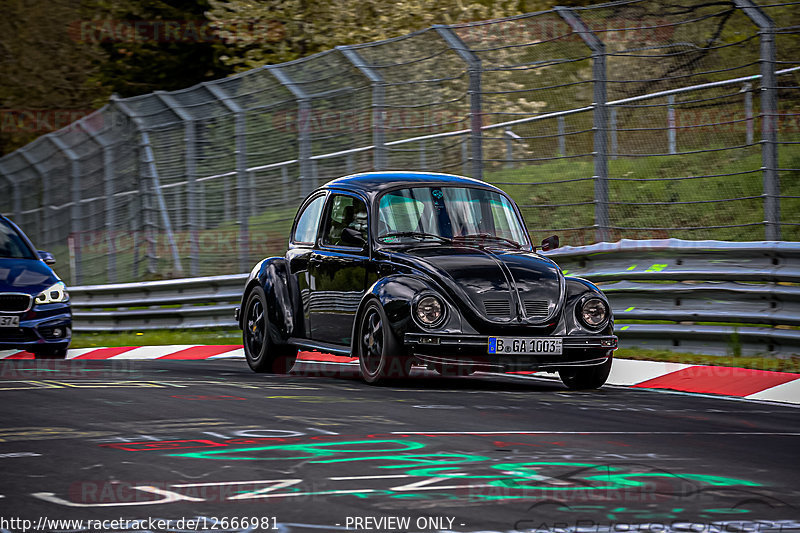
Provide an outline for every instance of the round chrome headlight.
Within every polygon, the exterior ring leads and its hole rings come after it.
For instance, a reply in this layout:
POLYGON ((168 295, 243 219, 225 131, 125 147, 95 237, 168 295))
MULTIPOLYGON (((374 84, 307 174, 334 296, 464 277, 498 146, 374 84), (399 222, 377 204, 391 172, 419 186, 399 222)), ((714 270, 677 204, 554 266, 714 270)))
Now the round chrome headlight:
POLYGON ((431 327, 440 323, 444 317, 444 306, 441 300, 435 296, 429 295, 423 297, 417 302, 415 312, 417 320, 424 326, 431 327))
POLYGON ((601 326, 606 320, 608 316, 608 308, 604 301, 598 298, 590 298, 582 304, 580 312, 580 317, 583 323, 587 326, 593 328, 601 326))

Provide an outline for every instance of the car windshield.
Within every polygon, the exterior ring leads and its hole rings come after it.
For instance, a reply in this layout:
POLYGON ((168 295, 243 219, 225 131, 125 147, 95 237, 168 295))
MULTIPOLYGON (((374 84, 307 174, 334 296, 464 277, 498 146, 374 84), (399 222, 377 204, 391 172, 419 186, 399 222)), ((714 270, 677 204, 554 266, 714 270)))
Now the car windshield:
POLYGON ((496 192, 480 188, 458 187, 414 187, 387 192, 380 198, 377 237, 381 243, 395 243, 407 240, 458 241, 507 245, 519 248, 528 245, 526 234, 510 200, 496 192))
POLYGON ((12 226, 4 220, 0 220, 0 258, 31 259, 37 259, 33 252, 12 226))

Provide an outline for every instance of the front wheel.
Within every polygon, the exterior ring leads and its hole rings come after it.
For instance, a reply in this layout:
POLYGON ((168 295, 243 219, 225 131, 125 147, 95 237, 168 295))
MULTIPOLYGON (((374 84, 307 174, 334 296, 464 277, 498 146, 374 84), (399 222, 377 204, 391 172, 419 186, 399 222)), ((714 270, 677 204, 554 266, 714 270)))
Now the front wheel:
POLYGON ((595 366, 563 368, 559 370, 559 375, 564 385, 573 390, 598 389, 604 385, 609 375, 612 364, 612 357, 609 353, 608 359, 604 363, 595 366))
POLYGON ((246 302, 243 323, 243 346, 248 364, 254 372, 265 373, 286 374, 291 370, 295 362, 297 354, 297 347, 290 345, 278 344, 273 341, 270 332, 266 298, 264 291, 260 286, 256 286, 251 292, 246 302))
POLYGON ((361 377, 369 384, 380 384, 391 378, 405 378, 410 374, 411 360, 407 355, 403 354, 396 337, 390 327, 385 312, 380 304, 373 299, 366 306, 362 314, 356 338, 361 377))
POLYGON ((65 359, 68 351, 68 346, 52 346, 50 347, 42 348, 35 350, 30 350, 34 355, 36 359, 65 359))

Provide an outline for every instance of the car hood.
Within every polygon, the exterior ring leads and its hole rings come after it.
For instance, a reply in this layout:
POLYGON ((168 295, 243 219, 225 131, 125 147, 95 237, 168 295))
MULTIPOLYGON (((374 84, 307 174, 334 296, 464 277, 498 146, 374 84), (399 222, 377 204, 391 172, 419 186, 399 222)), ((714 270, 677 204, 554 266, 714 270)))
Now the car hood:
POLYGON ((464 304, 482 320, 494 323, 518 323, 541 324, 552 320, 562 307, 565 290, 564 278, 558 266, 551 260, 531 252, 468 246, 425 246, 406 250, 395 255, 396 259, 426 272, 442 284, 459 303, 464 304))
POLYGON ((0 258, 0 292, 18 292, 30 294, 35 296, 55 283, 60 280, 50 268, 50 267, 40 260, 0 258))

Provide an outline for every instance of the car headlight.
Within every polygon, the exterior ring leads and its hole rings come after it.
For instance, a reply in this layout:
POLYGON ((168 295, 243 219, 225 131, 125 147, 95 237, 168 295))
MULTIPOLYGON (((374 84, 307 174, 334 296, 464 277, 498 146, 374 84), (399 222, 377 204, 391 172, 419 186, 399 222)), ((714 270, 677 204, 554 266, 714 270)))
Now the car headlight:
POLYGON ((604 301, 598 298, 590 298, 583 303, 580 312, 580 317, 583 323, 588 327, 595 328, 602 325, 606 320, 609 314, 608 307, 604 301))
POLYGON ((440 323, 444 317, 444 306, 441 300, 435 296, 430 295, 422 297, 417 303, 415 312, 416 317, 421 324, 427 327, 431 327, 440 323))
POLYGON ((35 300, 36 304, 44 304, 65 302, 69 300, 69 295, 67 291, 66 286, 63 282, 58 282, 38 295, 35 300))

